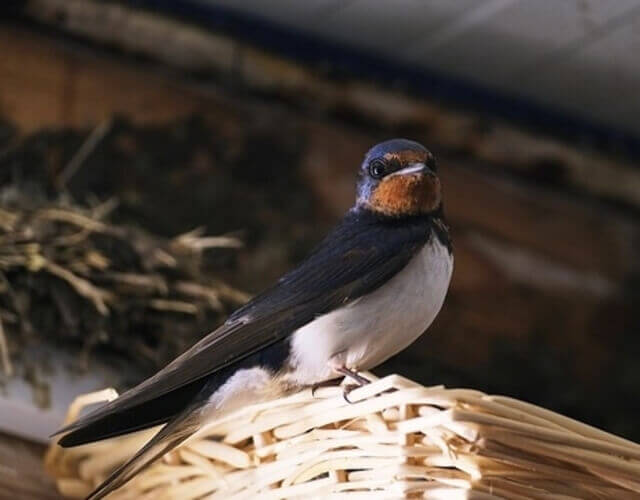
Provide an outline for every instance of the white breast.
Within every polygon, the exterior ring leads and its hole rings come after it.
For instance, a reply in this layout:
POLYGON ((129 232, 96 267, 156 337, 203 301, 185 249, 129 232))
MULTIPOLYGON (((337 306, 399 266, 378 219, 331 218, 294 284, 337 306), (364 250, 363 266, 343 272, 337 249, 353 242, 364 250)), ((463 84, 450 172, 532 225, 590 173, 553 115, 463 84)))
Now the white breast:
POLYGON ((452 273, 453 260, 447 249, 436 238, 432 239, 399 273, 375 291, 358 299, 346 306, 320 317, 296 331, 292 337, 292 352, 291 363, 294 369, 290 376, 296 383, 311 384, 335 377, 332 366, 346 366, 352 369, 367 370, 379 364, 406 347, 425 331, 437 315, 444 301, 452 273))

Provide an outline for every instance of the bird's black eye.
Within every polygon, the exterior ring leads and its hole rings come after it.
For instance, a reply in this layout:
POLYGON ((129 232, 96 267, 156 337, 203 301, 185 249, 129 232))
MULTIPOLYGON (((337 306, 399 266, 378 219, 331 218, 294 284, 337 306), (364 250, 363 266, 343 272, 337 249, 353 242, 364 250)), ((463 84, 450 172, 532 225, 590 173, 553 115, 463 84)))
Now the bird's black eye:
POLYGON ((387 168, 386 164, 383 160, 377 159, 371 162, 369 166, 369 173, 373 178, 378 179, 382 178, 386 174, 387 168))

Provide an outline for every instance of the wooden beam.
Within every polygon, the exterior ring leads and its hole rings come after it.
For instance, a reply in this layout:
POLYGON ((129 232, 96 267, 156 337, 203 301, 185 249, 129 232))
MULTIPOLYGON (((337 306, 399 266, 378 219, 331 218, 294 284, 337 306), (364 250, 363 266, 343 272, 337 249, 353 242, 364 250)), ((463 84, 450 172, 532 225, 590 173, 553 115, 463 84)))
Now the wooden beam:
POLYGON ((37 444, 4 434, 0 434, 0 498, 18 500, 57 500, 61 499, 52 480, 45 476, 43 466, 43 455, 46 448, 42 445, 37 444))
MULTIPOLYGON (((466 152, 476 158, 525 175, 547 175, 551 165, 556 180, 568 187, 592 195, 624 202, 640 208, 640 171, 634 163, 610 157, 520 129, 502 121, 494 120, 469 112, 447 108, 436 102, 418 98, 368 82, 353 79, 333 80, 321 74, 316 68, 306 67, 242 42, 146 11, 137 10, 123 5, 92 0, 27 0, 22 11, 32 19, 68 33, 158 61, 182 71, 195 72, 210 76, 203 79, 213 85, 222 81, 232 81, 247 91, 272 96, 328 113, 351 114, 359 120, 403 130, 409 129, 429 143, 466 152)), ((121 92, 129 93, 128 88, 119 88, 121 92)))

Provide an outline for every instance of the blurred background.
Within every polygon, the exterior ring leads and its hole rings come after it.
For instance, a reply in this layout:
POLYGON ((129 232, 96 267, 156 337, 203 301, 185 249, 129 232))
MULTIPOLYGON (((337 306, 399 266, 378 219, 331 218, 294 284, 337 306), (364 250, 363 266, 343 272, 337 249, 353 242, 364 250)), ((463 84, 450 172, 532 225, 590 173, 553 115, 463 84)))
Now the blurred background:
MULTIPOLYGON (((377 141, 401 135, 422 142, 438 157, 457 264, 448 300, 428 335, 377 370, 378 374, 397 372, 428 385, 463 386, 524 399, 632 439, 640 440, 640 301, 640 58, 640 2, 633 0, 484 0, 317 0, 313 1, 149 0, 28 0, 3 2, 0 12, 0 348, 4 404, 18 408, 1 423, 7 443, 11 434, 40 439, 54 427, 75 393, 112 383, 122 389, 149 374, 220 323, 231 310, 300 261, 353 202, 355 172, 365 151, 377 141)), ((10 447, 0 444, 0 459, 15 456, 15 440, 10 447)))

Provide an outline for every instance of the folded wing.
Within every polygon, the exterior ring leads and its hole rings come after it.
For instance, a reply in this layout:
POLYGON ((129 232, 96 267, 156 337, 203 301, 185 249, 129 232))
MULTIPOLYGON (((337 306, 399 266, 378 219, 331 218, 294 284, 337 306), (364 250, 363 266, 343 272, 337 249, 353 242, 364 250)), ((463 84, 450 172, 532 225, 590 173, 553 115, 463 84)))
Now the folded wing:
POLYGON ((374 290, 403 268, 431 234, 429 220, 419 219, 398 225, 393 220, 382 220, 371 214, 361 211, 350 213, 300 266, 283 276, 277 283, 234 313, 225 324, 204 338, 156 374, 117 398, 61 430, 56 434, 67 433, 59 442, 64 446, 71 446, 148 427, 166 421, 183 409, 202 387, 207 377, 283 339, 316 317, 374 290))

